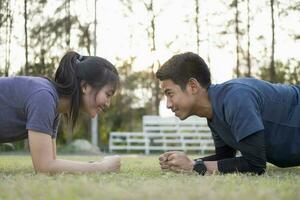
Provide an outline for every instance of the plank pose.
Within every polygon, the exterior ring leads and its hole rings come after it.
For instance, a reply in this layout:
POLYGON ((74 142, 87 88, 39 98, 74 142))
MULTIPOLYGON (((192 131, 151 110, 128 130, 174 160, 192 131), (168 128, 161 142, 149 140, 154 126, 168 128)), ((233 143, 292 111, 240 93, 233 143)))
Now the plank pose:
POLYGON ((167 108, 171 109, 181 120, 193 115, 207 118, 208 125, 211 130, 215 146, 215 155, 205 157, 193 160, 189 158, 183 152, 167 152, 158 157, 162 170, 181 171, 190 171, 195 170, 200 174, 211 173, 217 171, 224 173, 243 172, 248 172, 256 174, 264 174, 266 167, 266 161, 280 167, 288 167, 300 165, 300 86, 292 85, 274 84, 264 81, 251 78, 243 78, 231 80, 220 84, 211 84, 210 72, 207 65, 202 58, 195 54, 190 52, 176 55, 163 64, 156 74, 157 78, 161 81, 161 86, 167 98, 167 108), (242 156, 236 157, 236 150, 240 151, 242 156))
POLYGON ((11 142, 28 138, 30 151, 34 168, 36 172, 50 173, 69 172, 73 173, 80 172, 107 172, 118 171, 120 168, 120 158, 116 156, 106 158, 101 162, 89 163, 56 159, 56 143, 57 131, 59 120, 61 114, 65 115, 74 127, 80 110, 93 117, 97 114, 102 114, 109 106, 111 98, 114 94, 119 84, 119 76, 115 67, 108 61, 102 58, 93 56, 82 56, 75 52, 71 51, 63 56, 56 72, 54 81, 46 78, 22 76, 0 78, 0 143, 11 142))

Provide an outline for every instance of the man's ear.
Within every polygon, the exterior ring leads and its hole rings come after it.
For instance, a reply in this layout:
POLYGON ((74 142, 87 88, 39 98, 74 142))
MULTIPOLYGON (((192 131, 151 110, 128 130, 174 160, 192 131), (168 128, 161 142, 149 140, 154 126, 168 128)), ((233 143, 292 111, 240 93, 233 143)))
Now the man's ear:
POLYGON ((190 90, 192 94, 194 94, 198 93, 198 91, 202 88, 199 82, 194 78, 190 78, 188 81, 187 85, 187 89, 188 89, 190 90))

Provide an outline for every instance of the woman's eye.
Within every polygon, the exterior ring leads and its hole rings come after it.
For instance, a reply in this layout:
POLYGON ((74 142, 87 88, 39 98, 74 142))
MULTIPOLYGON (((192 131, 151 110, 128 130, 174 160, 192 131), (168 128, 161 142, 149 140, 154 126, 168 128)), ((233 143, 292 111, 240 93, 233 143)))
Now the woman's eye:
POLYGON ((168 94, 169 97, 173 97, 173 94, 171 93, 168 94))

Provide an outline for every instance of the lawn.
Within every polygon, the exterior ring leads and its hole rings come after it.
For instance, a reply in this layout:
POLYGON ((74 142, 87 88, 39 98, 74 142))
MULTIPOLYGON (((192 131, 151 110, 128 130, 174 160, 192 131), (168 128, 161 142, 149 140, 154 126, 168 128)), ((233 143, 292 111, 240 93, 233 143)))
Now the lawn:
MULTIPOLYGON (((194 174, 190 175, 184 174, 176 174, 169 172, 161 172, 158 165, 157 156, 122 156, 122 168, 119 173, 103 174, 76 175, 68 174, 61 174, 53 176, 41 175, 36 175, 33 170, 30 156, 7 156, 2 155, 0 158, 0 199, 6 200, 13 199, 31 200, 48 199, 61 199, 65 200, 86 199, 127 199, 134 200, 155 199, 174 200, 193 199, 197 200, 202 199, 208 200, 212 199, 225 200, 272 199, 299 199, 300 195, 300 168, 281 169, 273 166, 269 166, 266 174, 262 176, 256 176, 240 174, 199 176, 194 174)), ((86 161, 99 159, 99 157, 87 156, 65 156, 61 158, 86 161)))

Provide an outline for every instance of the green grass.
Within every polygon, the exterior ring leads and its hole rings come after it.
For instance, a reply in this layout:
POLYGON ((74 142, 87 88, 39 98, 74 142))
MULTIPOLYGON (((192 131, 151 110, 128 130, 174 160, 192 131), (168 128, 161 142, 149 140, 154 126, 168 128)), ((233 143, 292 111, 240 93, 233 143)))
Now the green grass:
MULTIPOLYGON (((62 199, 66 200, 85 199, 128 199, 133 200, 137 199, 141 200, 148 199, 180 200, 185 199, 203 199, 208 200, 213 199, 224 200, 272 199, 298 199, 300 196, 300 168, 281 169, 273 166, 269 166, 266 174, 262 176, 256 176, 241 174, 198 176, 199 175, 175 174, 170 172, 164 173, 160 171, 156 156, 140 156, 132 157, 124 156, 122 159, 122 167, 121 172, 108 174, 95 174, 83 175, 61 174, 53 176, 41 175, 36 175, 33 170, 30 156, 1 156, 0 158, 0 199, 8 200, 11 199, 34 200, 45 199, 62 199)), ((97 157, 77 156, 62 157, 73 160, 97 160, 97 157)))

